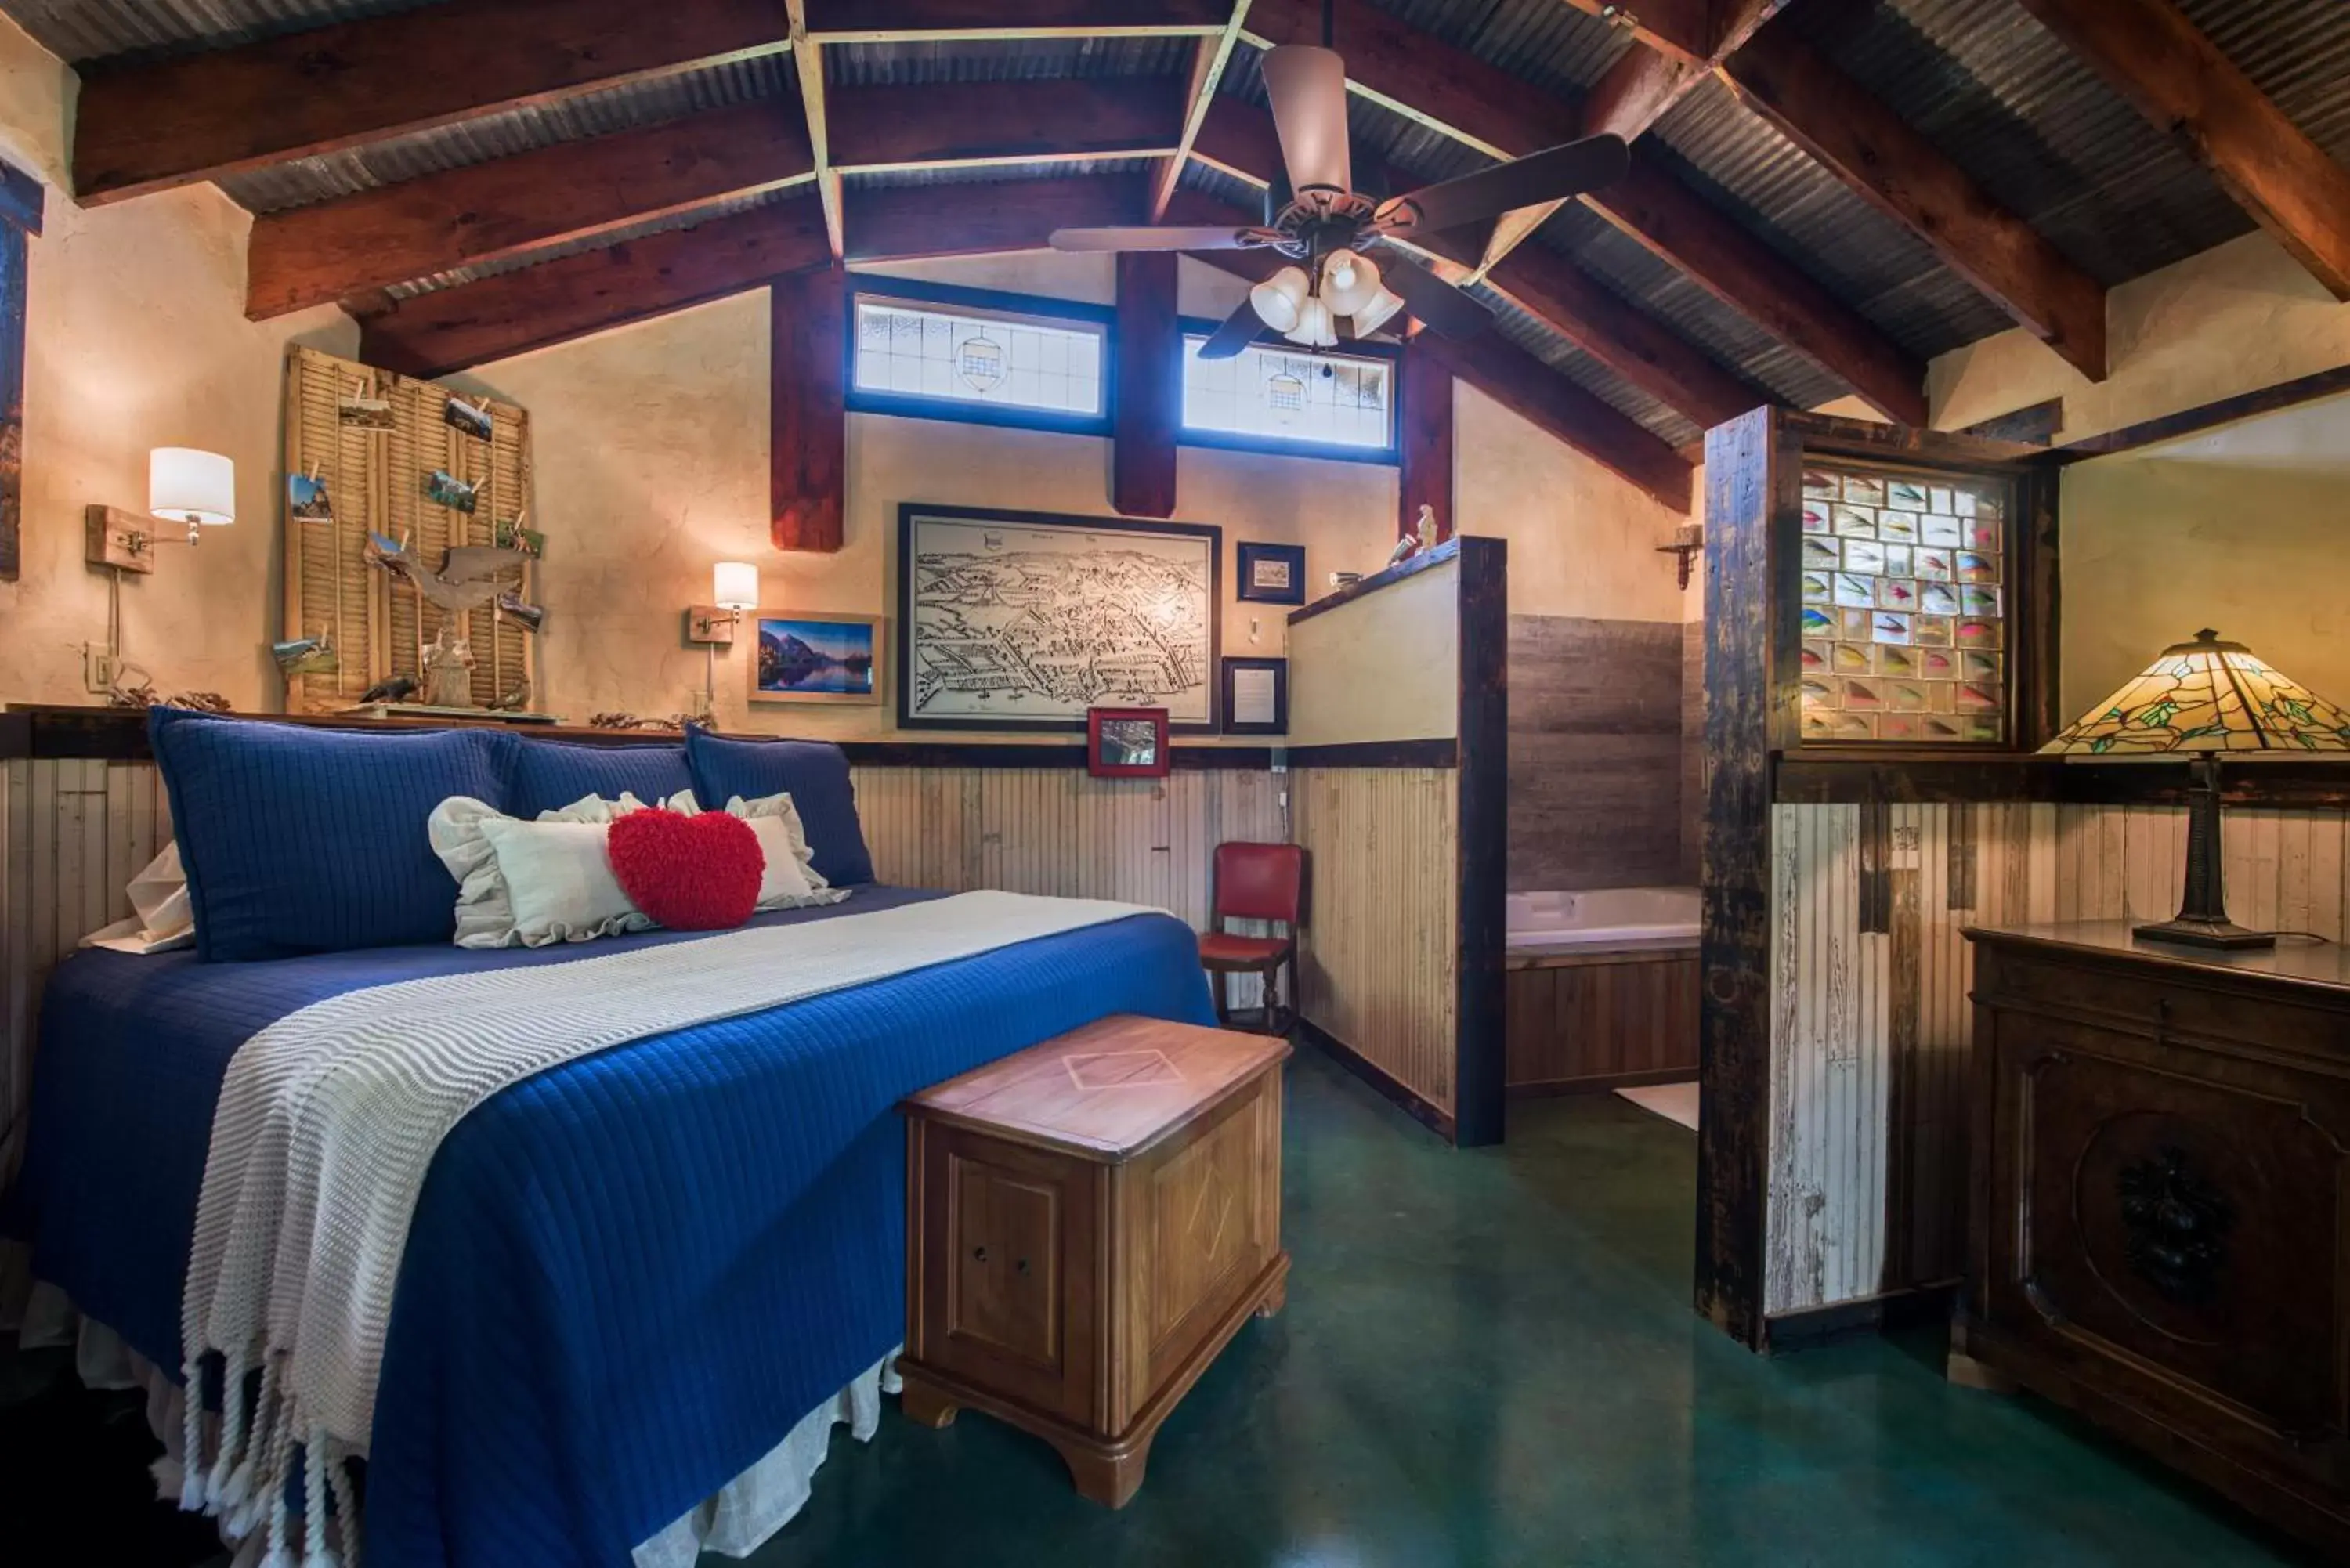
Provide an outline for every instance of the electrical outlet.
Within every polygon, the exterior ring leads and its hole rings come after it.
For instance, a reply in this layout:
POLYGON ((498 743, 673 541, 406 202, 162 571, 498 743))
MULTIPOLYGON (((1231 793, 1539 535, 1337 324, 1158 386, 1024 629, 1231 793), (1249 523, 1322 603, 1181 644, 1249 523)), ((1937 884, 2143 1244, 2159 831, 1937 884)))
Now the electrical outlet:
POLYGON ((88 691, 98 694, 109 694, 113 690, 118 673, 118 658, 111 650, 93 645, 85 645, 85 682, 88 691))

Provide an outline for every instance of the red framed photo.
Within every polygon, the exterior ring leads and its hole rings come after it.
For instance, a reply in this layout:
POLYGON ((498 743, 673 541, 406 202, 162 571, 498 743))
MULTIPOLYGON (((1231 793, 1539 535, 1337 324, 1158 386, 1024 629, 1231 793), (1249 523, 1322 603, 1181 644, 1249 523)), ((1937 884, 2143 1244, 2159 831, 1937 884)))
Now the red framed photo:
POLYGON ((1093 708, 1087 711, 1087 763, 1090 774, 1099 777, 1163 777, 1170 772, 1170 714, 1166 708, 1093 708))

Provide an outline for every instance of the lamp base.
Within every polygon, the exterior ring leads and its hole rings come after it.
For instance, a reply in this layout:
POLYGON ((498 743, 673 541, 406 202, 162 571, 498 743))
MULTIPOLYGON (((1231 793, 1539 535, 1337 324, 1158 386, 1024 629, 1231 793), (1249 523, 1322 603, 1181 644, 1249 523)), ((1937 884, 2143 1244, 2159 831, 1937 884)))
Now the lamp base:
POLYGON ((2225 950, 2252 950, 2274 948, 2275 933, 2245 929, 2221 916, 2216 919, 2177 918, 2167 921, 2136 926, 2132 934, 2138 939, 2225 950))

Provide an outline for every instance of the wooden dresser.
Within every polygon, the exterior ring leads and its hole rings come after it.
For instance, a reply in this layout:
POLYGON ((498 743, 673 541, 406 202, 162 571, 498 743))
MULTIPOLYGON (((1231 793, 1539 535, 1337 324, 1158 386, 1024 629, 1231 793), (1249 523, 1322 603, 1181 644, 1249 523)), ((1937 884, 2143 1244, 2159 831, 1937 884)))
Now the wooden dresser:
POLYGON ((1998 1373, 2067 1406, 2336 1556, 2350 1555, 2350 952, 2288 939, 2276 951, 2232 954, 2134 942, 2125 923, 1970 929, 1976 961, 1969 1272, 1953 1334, 1954 1376, 1998 1373))
POLYGON ((966 1404, 1040 1436, 1058 1449, 1082 1494, 1118 1508, 1139 1487, 1152 1438, 1167 1414, 1253 1313, 1269 1316, 1283 1306, 1289 1260, 1280 1242, 1282 1064, 1291 1049, 1286 1040, 1122 1015, 1097 1023, 914 1096, 901 1106, 909 1119, 908 1344, 899 1363, 905 1413, 926 1425, 943 1426, 966 1404))

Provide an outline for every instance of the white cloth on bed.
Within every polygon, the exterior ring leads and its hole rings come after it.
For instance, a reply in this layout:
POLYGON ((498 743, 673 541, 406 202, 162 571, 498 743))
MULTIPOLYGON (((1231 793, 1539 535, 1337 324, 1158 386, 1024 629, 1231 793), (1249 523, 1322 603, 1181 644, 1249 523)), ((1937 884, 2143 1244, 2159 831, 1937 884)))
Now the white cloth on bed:
POLYGON ((135 913, 81 938, 80 946, 103 948, 142 955, 165 952, 194 945, 194 920, 184 871, 175 841, 169 844, 128 883, 127 897, 135 913))
MULTIPOLYGON (((187 1468, 182 1500, 251 1530, 269 1510, 273 1548, 283 1543, 285 1484, 299 1447, 330 1461, 304 1467, 305 1480, 340 1480, 340 1459, 366 1453, 393 1289, 417 1197, 438 1144, 472 1108, 505 1086, 553 1066, 637 1039, 757 1011, 1146 911, 1133 905, 985 891, 797 925, 757 928, 567 962, 413 980, 341 994, 289 1013, 247 1041, 231 1060, 214 1116, 183 1298, 183 1349, 190 1378, 207 1352, 224 1355, 232 1388, 259 1367, 263 1395, 248 1424, 240 1401, 231 1401, 214 1455, 187 1468)), ((202 1457, 212 1446, 191 1432, 188 1449, 202 1457)), ((323 1495, 312 1496, 309 1520, 324 1519, 323 1495)))

